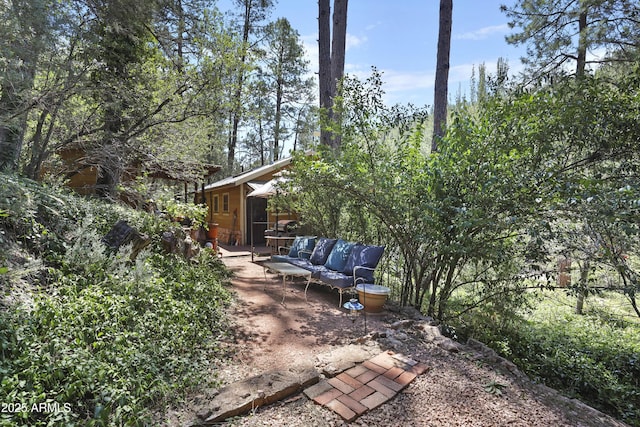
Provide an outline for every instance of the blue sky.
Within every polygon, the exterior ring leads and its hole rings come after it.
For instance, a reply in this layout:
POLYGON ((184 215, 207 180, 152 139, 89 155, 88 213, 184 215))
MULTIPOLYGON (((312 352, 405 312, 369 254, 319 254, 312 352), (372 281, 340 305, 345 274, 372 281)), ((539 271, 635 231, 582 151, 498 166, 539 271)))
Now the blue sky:
MULTIPOLYGON (((420 106, 433 104, 433 88, 435 72, 438 28, 439 0, 349 0, 347 32, 346 72, 364 78, 370 74, 371 66, 375 66, 383 72, 384 87, 387 103, 411 103, 420 106)), ((524 48, 508 45, 504 37, 511 32, 507 24, 508 20, 500 10, 500 4, 512 5, 514 0, 453 0, 453 20, 449 82, 449 93, 452 98, 459 91, 468 92, 473 67, 485 62, 488 72, 493 72, 499 56, 507 59, 511 72, 516 73, 521 70, 520 58, 524 53, 524 48)), ((285 17, 299 33, 306 47, 312 71, 317 73, 317 0, 279 0, 270 19, 285 17)))

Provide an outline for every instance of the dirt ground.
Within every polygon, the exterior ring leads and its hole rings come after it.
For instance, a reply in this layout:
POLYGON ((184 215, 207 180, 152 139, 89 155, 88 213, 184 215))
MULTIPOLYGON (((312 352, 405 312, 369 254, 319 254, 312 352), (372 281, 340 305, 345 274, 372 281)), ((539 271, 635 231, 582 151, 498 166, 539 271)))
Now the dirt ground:
MULTIPOLYGON (((337 291, 318 285, 310 285, 307 302, 304 293, 305 281, 287 282, 285 303, 281 304, 283 293, 282 280, 251 261, 250 257, 223 257, 223 261, 233 272, 232 285, 239 301, 230 309, 234 325, 229 347, 232 359, 216 369, 217 376, 226 384, 269 371, 317 361, 318 355, 352 343, 380 347, 383 351, 394 345, 393 349, 427 364, 430 369, 391 401, 359 417, 351 425, 366 426, 626 426, 621 423, 577 401, 564 398, 552 390, 532 383, 511 364, 486 358, 476 349, 461 345, 454 351, 435 345, 414 329, 404 330, 385 340, 385 333, 393 323, 406 318, 406 313, 385 310, 382 314, 370 314, 351 321, 344 308, 339 308, 337 291)), ((334 413, 313 403, 300 394, 264 408, 258 408, 251 413, 228 421, 226 425, 243 426, 339 426, 347 424, 334 413)), ((187 421, 207 399, 207 393, 198 396, 190 407, 168 413, 164 425, 189 425, 187 421)))

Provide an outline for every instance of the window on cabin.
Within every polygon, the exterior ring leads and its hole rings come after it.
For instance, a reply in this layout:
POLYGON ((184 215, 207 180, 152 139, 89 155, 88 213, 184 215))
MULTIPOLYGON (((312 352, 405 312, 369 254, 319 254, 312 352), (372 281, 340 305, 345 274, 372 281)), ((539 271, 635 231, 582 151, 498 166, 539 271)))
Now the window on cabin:
POLYGON ((219 211, 219 197, 218 195, 214 195, 212 198, 212 208, 214 213, 218 213, 219 211))
POLYGON ((222 211, 226 213, 230 212, 229 211, 229 193, 225 193, 221 196, 223 197, 222 206, 222 211))

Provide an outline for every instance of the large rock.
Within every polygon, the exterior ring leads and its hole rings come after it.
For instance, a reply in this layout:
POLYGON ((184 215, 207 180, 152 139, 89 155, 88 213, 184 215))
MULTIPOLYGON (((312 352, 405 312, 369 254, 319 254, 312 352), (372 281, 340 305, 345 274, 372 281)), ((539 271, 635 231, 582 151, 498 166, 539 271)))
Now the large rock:
POLYGON ((317 355, 318 362, 318 366, 326 377, 332 377, 339 373, 351 368, 357 364, 369 359, 382 351, 378 346, 374 345, 367 346, 350 344, 346 346, 338 348, 326 353, 317 355))
POLYGON ((221 389, 211 402, 198 411, 197 418, 191 426, 199 426, 212 425, 228 418, 243 414, 258 407, 268 405, 284 398, 318 382, 319 378, 318 372, 313 367, 304 367, 302 368, 293 368, 287 371, 276 371, 263 374, 230 385, 221 389))

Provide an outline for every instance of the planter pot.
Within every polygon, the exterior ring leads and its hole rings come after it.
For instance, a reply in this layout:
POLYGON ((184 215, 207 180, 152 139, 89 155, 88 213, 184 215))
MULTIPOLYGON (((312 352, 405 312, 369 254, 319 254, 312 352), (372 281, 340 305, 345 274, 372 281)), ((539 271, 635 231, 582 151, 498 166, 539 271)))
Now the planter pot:
POLYGON ((377 313, 381 312, 389 294, 391 290, 387 287, 373 284, 361 284, 356 287, 359 296, 359 300, 364 306, 364 311, 370 313, 377 313))
POLYGON ((217 239, 218 235, 218 224, 216 223, 211 222, 208 224, 209 228, 207 234, 208 238, 212 240, 217 239))

